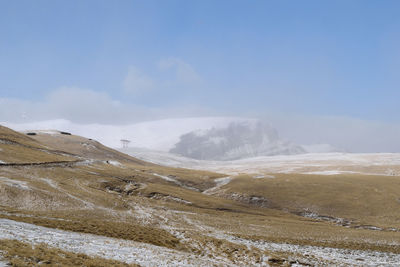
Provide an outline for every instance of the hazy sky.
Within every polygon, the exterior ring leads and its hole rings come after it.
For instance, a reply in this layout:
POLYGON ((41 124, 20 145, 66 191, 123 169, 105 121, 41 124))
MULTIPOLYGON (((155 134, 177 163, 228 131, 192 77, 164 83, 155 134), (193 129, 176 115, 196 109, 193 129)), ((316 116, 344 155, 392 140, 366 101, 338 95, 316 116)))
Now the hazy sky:
POLYGON ((123 123, 171 116, 216 115, 268 116, 272 114, 292 114, 313 118, 331 117, 394 125, 400 124, 400 15, 400 1, 353 0, 333 1, 264 1, 249 0, 189 1, 185 0, 135 1, 16 0, 12 1, 0 1, 0 121, 19 121, 63 118, 78 122, 123 123))

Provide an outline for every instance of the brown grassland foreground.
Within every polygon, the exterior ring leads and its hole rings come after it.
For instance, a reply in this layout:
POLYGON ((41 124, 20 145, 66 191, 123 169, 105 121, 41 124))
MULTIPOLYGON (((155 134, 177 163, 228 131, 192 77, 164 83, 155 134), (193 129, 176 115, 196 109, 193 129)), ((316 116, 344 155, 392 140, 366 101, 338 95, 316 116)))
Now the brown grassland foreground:
MULTIPOLYGON (((271 258, 270 265, 290 264, 289 258, 298 258, 300 263, 306 256, 259 249, 234 242, 235 238, 246 240, 337 248, 389 252, 400 254, 400 178, 393 176, 355 175, 330 175, 272 174, 275 178, 255 179, 245 174, 233 177, 231 181, 207 194, 202 192, 218 185, 214 180, 226 175, 209 172, 164 167, 144 162, 103 146, 95 141, 76 136, 39 134, 31 138, 1 126, 0 133, 0 172, 0 217, 46 227, 136 241, 171 249, 211 257, 218 255, 236 263, 245 257, 255 264, 264 256, 271 258)), ((0 250, 14 266, 28 266, 36 261, 64 266, 124 266, 119 263, 72 253, 41 245, 33 247, 20 241, 0 240, 0 250)))
POLYGON ((138 265, 122 263, 117 261, 104 259, 102 258, 90 257, 84 254, 73 253, 50 247, 45 244, 42 244, 35 246, 22 242, 14 240, 0 240, 0 250, 3 251, 3 258, 9 261, 12 266, 20 267, 31 266, 58 266, 62 267, 73 266, 101 267, 114 266, 120 267, 125 266, 136 266, 138 265))

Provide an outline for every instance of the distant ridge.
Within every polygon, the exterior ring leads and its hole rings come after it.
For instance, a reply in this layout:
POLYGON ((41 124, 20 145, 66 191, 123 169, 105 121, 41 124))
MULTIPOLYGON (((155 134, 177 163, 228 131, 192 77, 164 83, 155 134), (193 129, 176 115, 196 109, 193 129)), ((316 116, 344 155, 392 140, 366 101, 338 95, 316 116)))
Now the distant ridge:
POLYGON ((63 132, 86 137, 98 141, 106 146, 114 148, 121 148, 121 139, 130 140, 129 146, 133 148, 143 148, 151 150, 166 152, 170 151, 177 154, 196 159, 224 160, 237 159, 257 156, 278 155, 288 155, 312 152, 326 152, 339 151, 329 145, 315 145, 302 146, 279 138, 278 132, 268 124, 256 119, 236 117, 194 117, 190 118, 176 118, 143 122, 126 125, 79 124, 63 119, 26 123, 2 123, 2 124, 19 131, 39 132, 53 134, 63 132))
POLYGON ((178 154, 187 157, 202 160, 232 160, 260 156, 283 155, 301 154, 307 152, 302 147, 280 139, 277 131, 268 124, 260 121, 244 121, 240 122, 232 122, 226 127, 222 127, 199 131, 195 131, 182 135, 180 140, 170 152, 178 154))

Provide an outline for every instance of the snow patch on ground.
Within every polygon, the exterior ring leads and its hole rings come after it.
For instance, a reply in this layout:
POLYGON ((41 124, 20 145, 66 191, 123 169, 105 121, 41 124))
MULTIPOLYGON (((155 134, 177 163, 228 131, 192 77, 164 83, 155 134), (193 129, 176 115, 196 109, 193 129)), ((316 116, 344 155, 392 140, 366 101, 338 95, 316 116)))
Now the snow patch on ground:
MULTIPOLYGON (((314 266, 399 266, 400 258, 400 254, 396 254, 387 252, 356 250, 332 248, 327 247, 295 245, 291 244, 269 242, 265 241, 256 241, 237 237, 225 232, 203 224, 196 220, 189 218, 188 215, 182 215, 186 222, 194 227, 203 234, 219 239, 228 241, 240 245, 244 245, 250 250, 254 247, 266 252, 277 252, 285 254, 289 260, 298 261, 314 266)), ((259 266, 268 266, 266 263, 267 259, 263 259, 259 266)), ((293 266, 305 266, 301 264, 296 265, 290 265, 293 266)))
POLYGON ((98 162, 98 161, 91 159, 85 159, 87 160, 80 161, 75 163, 76 166, 85 166, 92 167, 89 165, 92 165, 98 162))
POLYGON ((110 160, 106 162, 114 166, 119 167, 123 167, 123 165, 119 162, 114 160, 110 160))
POLYGON ((175 179, 168 176, 162 175, 156 173, 152 173, 152 175, 159 177, 167 181, 172 182, 178 184, 180 184, 180 182, 175 179))
POLYGON ((51 179, 47 178, 38 178, 41 180, 46 183, 53 188, 58 190, 59 189, 58 184, 58 183, 51 179))
POLYGON ((253 246, 262 250, 291 253, 295 254, 304 255, 307 261, 318 266, 322 266, 321 264, 327 264, 335 266, 399 266, 400 259, 400 255, 387 252, 369 251, 342 249, 312 246, 304 246, 289 244, 283 244, 260 241, 255 241, 238 238, 233 236, 226 235, 223 237, 234 243, 242 244, 251 247, 253 246))
POLYGON ((176 202, 181 203, 188 205, 189 205, 193 204, 189 201, 187 201, 183 199, 171 196, 163 196, 161 199, 168 201, 168 200, 176 202))
POLYGON ((169 153, 142 149, 130 148, 120 151, 128 154, 146 161, 165 166, 176 167, 212 171, 232 175, 236 175, 240 173, 256 174, 279 173, 296 173, 326 175, 353 174, 364 174, 394 176, 400 176, 400 153, 367 153, 363 154, 343 153, 324 153, 257 157, 245 159, 229 161, 216 161, 196 160, 169 153))
POLYGON ((0 239, 12 239, 30 243, 34 245, 41 243, 64 250, 78 253, 82 253, 93 256, 116 260, 128 263, 135 263, 144 266, 205 266, 226 265, 229 263, 196 255, 143 243, 100 236, 89 234, 78 233, 43 227, 25 223, 4 219, 0 219, 0 239))
MULTIPOLYGON (((205 256, 196 255, 143 243, 88 234, 78 233, 43 227, 5 219, 0 219, 0 239, 13 239, 27 242, 33 245, 41 243, 68 251, 122 261, 128 263, 135 263, 144 266, 234 266, 228 259, 219 256, 214 258, 205 256)), ((313 246, 307 246, 243 239, 193 220, 188 217, 191 213, 179 212, 179 216, 192 225, 203 234, 237 244, 244 245, 250 249, 254 247, 266 252, 277 252, 286 254, 288 259, 317 266, 399 266, 400 258, 399 254, 383 252, 342 249, 313 246)), ((135 214, 141 214, 145 217, 151 217, 156 214, 146 209, 135 209, 135 214)), ((166 217, 165 226, 181 238, 185 239, 184 234, 170 225, 166 217)), ((245 266, 252 265, 243 258, 238 264, 245 266)), ((267 266, 267 258, 263 258, 260 266, 267 266)), ((214 251, 210 250, 211 256, 214 251)))
POLYGON ((260 179, 267 178, 272 179, 276 177, 272 175, 260 174, 258 175, 253 176, 254 179, 260 179))
POLYGON ((179 181, 172 177, 158 174, 156 173, 152 173, 152 175, 159 177, 167 181, 172 182, 176 184, 181 187, 192 190, 199 191, 198 189, 193 187, 187 186, 183 184, 179 181))
POLYGON ((75 196, 71 194, 67 191, 61 188, 57 182, 51 179, 47 178, 35 178, 37 179, 44 182, 53 188, 66 195, 70 198, 78 201, 84 204, 86 208, 88 208, 92 209, 96 206, 94 204, 85 200, 75 196))
MULTIPOLYGON (((264 241, 255 241, 234 236, 208 226, 204 226, 203 233, 208 233, 209 236, 229 241, 236 244, 245 245, 249 250, 253 247, 257 248, 263 251, 277 252, 287 254, 288 260, 300 260, 313 266, 399 266, 400 258, 400 254, 396 254, 387 252, 369 251, 355 250, 313 246, 306 246, 280 243, 276 243, 264 241)), ((191 224, 196 225, 200 223, 192 221, 191 224)), ((296 265, 300 267, 305 265, 296 265)))
POLYGON ((220 178, 213 180, 216 182, 216 186, 213 187, 204 191, 203 193, 206 194, 211 194, 213 193, 223 186, 229 183, 232 179, 231 177, 222 177, 224 178, 220 178))
POLYGON ((350 174, 354 174, 358 172, 348 171, 341 171, 333 170, 331 171, 320 171, 304 172, 303 174, 320 175, 338 175, 347 173, 350 174))
POLYGON ((96 146, 92 145, 94 144, 86 143, 82 143, 82 146, 89 150, 94 149, 96 149, 96 146))
POLYGON ((4 177, 0 177, 0 183, 1 183, 5 184, 9 186, 16 187, 23 190, 31 190, 31 189, 27 184, 27 182, 23 181, 15 180, 4 177))
POLYGON ((4 260, 2 256, 2 251, 0 251, 0 267, 8 267, 10 266, 9 262, 4 260))

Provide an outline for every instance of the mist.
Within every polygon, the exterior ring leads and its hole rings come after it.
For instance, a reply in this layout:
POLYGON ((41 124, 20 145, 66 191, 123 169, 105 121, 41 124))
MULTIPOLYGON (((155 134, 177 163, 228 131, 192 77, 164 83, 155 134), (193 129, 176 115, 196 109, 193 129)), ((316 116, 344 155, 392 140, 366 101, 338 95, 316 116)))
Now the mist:
MULTIPOLYGON (((239 117, 259 119, 269 124, 278 131, 280 138, 302 145, 319 144, 328 144, 340 150, 348 152, 400 152, 400 124, 360 119, 351 117, 303 115, 280 112, 228 112, 224 110, 216 110, 211 108, 191 105, 176 107, 172 106, 160 107, 139 106, 127 103, 114 99, 106 93, 74 87, 62 87, 53 91, 42 99, 36 101, 13 98, 0 98, 0 123, 6 125, 27 125, 38 122, 61 119, 80 125, 94 124, 119 126, 130 125, 142 122, 174 118, 219 117, 239 117)), ((195 119, 191 129, 196 130, 195 119)))

